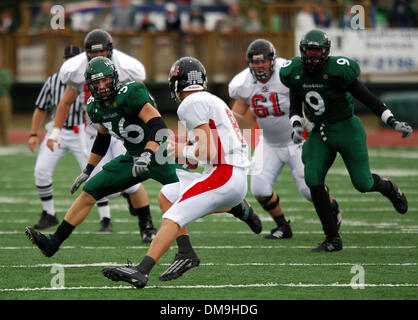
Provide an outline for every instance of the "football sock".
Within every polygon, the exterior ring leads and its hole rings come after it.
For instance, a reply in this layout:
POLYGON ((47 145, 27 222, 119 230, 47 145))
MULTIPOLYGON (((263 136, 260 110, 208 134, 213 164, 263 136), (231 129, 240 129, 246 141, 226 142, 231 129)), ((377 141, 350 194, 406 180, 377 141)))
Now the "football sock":
POLYGON ((109 218, 110 220, 110 208, 107 200, 102 202, 97 202, 97 206, 100 218, 100 220, 103 220, 103 218, 109 218))
POLYGON ((145 256, 141 262, 137 267, 137 269, 146 274, 149 274, 151 270, 154 266, 155 265, 155 261, 150 257, 149 256, 145 256))
POLYGON ((37 188, 38 193, 42 203, 43 211, 46 211, 48 215, 55 216, 54 202, 53 197, 53 187, 52 183, 46 186, 36 186, 37 188))
POLYGON ((148 205, 145 206, 140 208, 136 208, 130 207, 130 212, 133 216, 137 216, 140 224, 142 224, 146 222, 148 218, 150 218, 151 213, 150 212, 150 206, 148 205))
POLYGON ((248 218, 249 210, 243 210, 242 205, 241 203, 239 204, 231 209, 231 210, 227 212, 230 213, 235 216, 235 217, 245 221, 248 218))
POLYGON ((176 240, 178 247, 178 253, 183 254, 194 253, 190 240, 189 235, 182 235, 178 237, 177 236, 176 240))
POLYGON ((75 228, 75 226, 71 225, 71 224, 64 220, 63 220, 61 224, 58 227, 56 231, 52 236, 51 238, 52 238, 60 245, 67 239, 75 228))
POLYGON ((332 211, 331 206, 329 199, 328 193, 324 190, 324 185, 319 185, 321 186, 310 187, 312 198, 313 203, 318 216, 321 222, 325 235, 332 238, 339 237, 339 235, 335 221, 332 215, 332 211))
POLYGON ((288 223, 285 218, 284 214, 277 216, 273 216, 273 220, 275 221, 278 226, 280 226, 288 224, 288 223))
POLYGON ((381 193, 383 195, 387 197, 389 194, 392 188, 392 187, 391 183, 387 181, 382 179, 379 175, 375 174, 372 174, 373 180, 374 178, 374 183, 370 191, 373 192, 373 191, 377 191, 381 193))

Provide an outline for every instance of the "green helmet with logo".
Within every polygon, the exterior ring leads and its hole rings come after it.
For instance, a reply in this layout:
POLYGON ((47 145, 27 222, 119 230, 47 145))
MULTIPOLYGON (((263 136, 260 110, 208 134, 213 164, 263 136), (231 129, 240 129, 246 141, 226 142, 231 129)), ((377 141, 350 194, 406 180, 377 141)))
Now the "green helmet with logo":
POLYGON ((105 57, 96 57, 90 60, 87 66, 85 73, 85 81, 87 85, 90 92, 95 99, 100 102, 106 102, 112 100, 116 94, 120 87, 119 83, 118 74, 113 62, 109 59, 105 57), (93 86, 93 82, 105 78, 110 78, 113 80, 106 86, 111 90, 105 94, 101 94, 97 91, 97 87, 93 86))
POLYGON ((319 30, 312 30, 305 34, 305 35, 300 42, 300 47, 299 45, 301 55, 302 63, 305 69, 306 69, 310 72, 314 72, 319 70, 327 63, 330 50, 331 42, 328 37, 323 31, 319 30), (322 52, 320 56, 307 56, 306 50, 311 48, 316 49, 321 49, 322 52))

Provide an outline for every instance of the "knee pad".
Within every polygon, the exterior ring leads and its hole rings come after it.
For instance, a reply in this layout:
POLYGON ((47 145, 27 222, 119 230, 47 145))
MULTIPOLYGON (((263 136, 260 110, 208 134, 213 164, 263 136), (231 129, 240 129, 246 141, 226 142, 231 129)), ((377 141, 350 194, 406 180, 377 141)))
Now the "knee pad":
POLYGON ((277 206, 280 201, 280 197, 276 194, 277 198, 273 203, 268 204, 268 203, 273 197, 273 196, 275 193, 274 192, 270 195, 272 196, 267 197, 263 200, 259 200, 257 197, 257 200, 263 208, 264 210, 269 211, 277 207, 277 206))

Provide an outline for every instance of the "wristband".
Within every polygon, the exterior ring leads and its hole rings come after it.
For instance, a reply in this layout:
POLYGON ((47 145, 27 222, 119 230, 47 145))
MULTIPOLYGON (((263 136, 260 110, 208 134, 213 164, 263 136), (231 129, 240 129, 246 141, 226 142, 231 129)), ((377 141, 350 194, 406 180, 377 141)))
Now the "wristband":
POLYGON ((50 137, 49 135, 49 139, 51 139, 55 141, 57 141, 60 135, 61 129, 56 127, 54 127, 52 131, 50 137))
POLYGON ((95 167, 95 166, 89 163, 88 163, 86 167, 86 168, 82 171, 86 174, 90 176, 90 175, 94 169, 95 167))
POLYGON ((242 119, 240 120, 244 119, 244 115, 238 113, 232 110, 232 112, 234 115, 235 116, 240 119, 242 119))
POLYGON ((32 134, 30 134, 29 137, 34 137, 39 135, 36 133, 32 134))
POLYGON ((388 109, 386 109, 381 115, 381 120, 385 123, 389 124, 390 117, 391 118, 395 119, 394 118, 392 112, 388 109))

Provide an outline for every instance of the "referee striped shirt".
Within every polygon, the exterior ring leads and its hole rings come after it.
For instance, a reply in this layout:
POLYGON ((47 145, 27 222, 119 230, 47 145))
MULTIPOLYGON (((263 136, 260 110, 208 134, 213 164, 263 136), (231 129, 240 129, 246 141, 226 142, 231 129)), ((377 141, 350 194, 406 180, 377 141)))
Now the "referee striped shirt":
MULTIPOLYGON (((57 72, 51 76, 47 78, 38 96, 36 101, 35 106, 41 110, 45 110, 50 112, 53 120, 55 115, 58 105, 64 94, 65 89, 66 85, 60 81, 58 74, 57 72)), ((78 126, 84 124, 84 118, 85 108, 83 104, 83 95, 79 95, 76 100, 71 106, 67 120, 64 124, 64 128, 71 128, 74 126, 78 126)))

